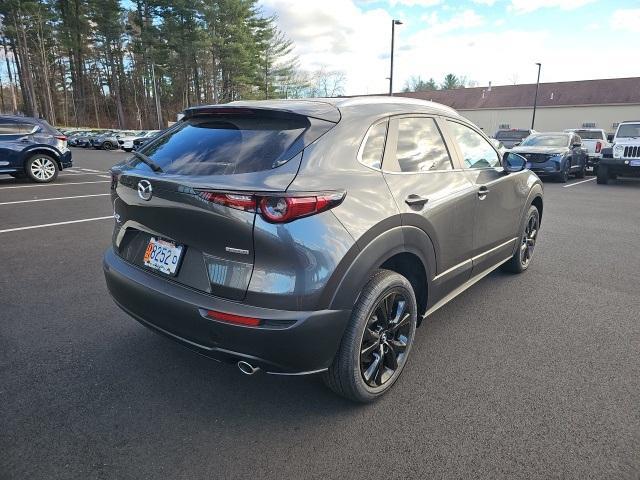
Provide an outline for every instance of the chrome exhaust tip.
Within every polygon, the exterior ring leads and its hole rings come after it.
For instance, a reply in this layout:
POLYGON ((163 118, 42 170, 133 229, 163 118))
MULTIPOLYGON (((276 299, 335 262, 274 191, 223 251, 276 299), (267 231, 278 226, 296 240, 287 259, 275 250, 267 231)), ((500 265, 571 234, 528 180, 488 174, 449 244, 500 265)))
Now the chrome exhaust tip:
POLYGON ((248 375, 252 375, 258 372, 260 369, 259 367, 255 367, 249 363, 245 361, 238 361, 237 365, 239 369, 243 374, 248 375))

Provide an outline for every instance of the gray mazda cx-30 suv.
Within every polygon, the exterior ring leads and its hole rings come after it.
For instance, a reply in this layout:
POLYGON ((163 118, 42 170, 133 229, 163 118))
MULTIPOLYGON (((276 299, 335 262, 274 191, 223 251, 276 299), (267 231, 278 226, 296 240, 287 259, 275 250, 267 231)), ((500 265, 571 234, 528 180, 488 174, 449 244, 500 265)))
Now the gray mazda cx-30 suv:
POLYGON ((187 109, 184 119, 151 141, 129 159, 112 168, 112 197, 115 221, 112 247, 105 253, 104 268, 109 291, 119 306, 141 323, 204 355, 237 364, 244 373, 305 374, 322 372, 328 386, 340 394, 358 401, 371 401, 386 392, 398 378, 410 353, 417 327, 424 318, 499 266, 518 273, 529 267, 543 212, 543 188, 537 176, 524 168, 525 160, 513 152, 500 156, 483 132, 451 109, 431 102, 394 98, 357 98, 243 102, 187 109))

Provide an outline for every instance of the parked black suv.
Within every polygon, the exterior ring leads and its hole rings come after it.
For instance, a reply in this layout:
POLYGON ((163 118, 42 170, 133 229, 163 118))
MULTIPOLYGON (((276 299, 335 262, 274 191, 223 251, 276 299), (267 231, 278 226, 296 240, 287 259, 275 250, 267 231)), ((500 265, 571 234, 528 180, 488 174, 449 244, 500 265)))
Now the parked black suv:
POLYGON ((260 369, 276 374, 296 375, 323 372, 327 385, 340 394, 357 401, 371 401, 393 386, 408 359, 417 325, 426 317, 499 266, 516 273, 529 267, 543 214, 543 188, 538 176, 524 169, 525 159, 514 153, 499 154, 483 132, 448 107, 416 100, 384 97, 245 102, 187 109, 184 119, 152 140, 128 160, 112 168, 112 199, 115 221, 112 247, 105 253, 104 268, 108 289, 118 305, 142 324, 205 355, 234 363, 249 375, 260 369))
POLYGON ((29 117, 1 115, 0 120, 0 174, 8 174, 17 178, 26 176, 35 182, 44 183, 55 181, 60 170, 72 167, 72 155, 67 146, 67 138, 44 120, 29 117))

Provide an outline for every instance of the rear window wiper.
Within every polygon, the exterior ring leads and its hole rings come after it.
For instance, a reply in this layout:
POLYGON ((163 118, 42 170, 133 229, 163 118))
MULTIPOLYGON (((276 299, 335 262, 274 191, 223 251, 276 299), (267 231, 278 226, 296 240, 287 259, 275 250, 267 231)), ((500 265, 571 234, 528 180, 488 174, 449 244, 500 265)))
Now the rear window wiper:
POLYGON ((154 172, 158 173, 162 173, 163 171, 160 166, 147 156, 139 152, 134 150, 132 153, 139 159, 144 163, 148 165, 154 172))

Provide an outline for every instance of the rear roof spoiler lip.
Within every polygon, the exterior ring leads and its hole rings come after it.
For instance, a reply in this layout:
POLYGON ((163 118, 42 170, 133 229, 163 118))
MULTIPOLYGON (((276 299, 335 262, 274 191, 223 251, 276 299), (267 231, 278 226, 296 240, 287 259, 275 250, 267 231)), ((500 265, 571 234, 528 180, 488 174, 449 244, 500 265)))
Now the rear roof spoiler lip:
POLYGON ((342 116, 340 110, 336 107, 327 102, 312 101, 306 100, 295 101, 296 104, 305 103, 312 105, 322 105, 327 107, 327 114, 319 114, 311 109, 304 111, 304 109, 298 109, 271 107, 267 107, 259 105, 252 105, 248 102, 246 103, 242 102, 226 104, 206 105, 191 107, 187 108, 183 112, 185 119, 201 114, 205 114, 219 109, 224 110, 236 109, 241 110, 250 110, 266 112, 276 112, 302 116, 330 122, 336 124, 340 121, 342 116), (328 115, 330 111, 333 115, 328 115))

